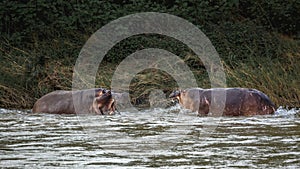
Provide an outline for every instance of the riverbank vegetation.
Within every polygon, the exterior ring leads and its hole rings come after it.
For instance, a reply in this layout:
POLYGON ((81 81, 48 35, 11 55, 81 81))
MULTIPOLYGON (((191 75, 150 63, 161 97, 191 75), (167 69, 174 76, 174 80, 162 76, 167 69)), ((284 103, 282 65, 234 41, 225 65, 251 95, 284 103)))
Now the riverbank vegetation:
MULTIPOLYGON (((36 100, 46 93, 56 90, 71 90, 72 84, 73 68, 80 51, 87 39, 97 30, 109 22, 126 15, 141 12, 162 12, 172 14, 183 18, 195 25, 210 39, 219 54, 225 69, 228 87, 242 87, 255 88, 264 92, 279 106, 300 107, 300 44, 299 40, 300 2, 296 0, 285 1, 275 0, 271 1, 219 0, 215 1, 205 0, 201 1, 187 0, 178 1, 162 0, 143 0, 139 1, 121 0, 99 1, 94 0, 86 1, 73 0, 67 1, 29 0, 18 1, 2 0, 0 4, 0 13, 1 17, 0 24, 1 33, 0 56, 0 107, 7 108, 23 108, 30 109, 36 100)), ((157 35, 140 35, 128 38, 113 47, 105 57, 99 68, 95 86, 110 88, 111 78, 118 64, 127 56, 138 50, 149 48, 161 48, 169 51, 181 57, 190 68, 194 74, 200 87, 209 88, 210 84, 205 68, 202 63, 187 46, 180 42, 168 37, 157 35)), ((166 73, 159 70, 149 69, 141 72, 132 80, 130 90, 131 97, 134 104, 148 104, 147 99, 151 89, 162 89, 167 94, 172 90, 177 87, 174 79, 166 73)))

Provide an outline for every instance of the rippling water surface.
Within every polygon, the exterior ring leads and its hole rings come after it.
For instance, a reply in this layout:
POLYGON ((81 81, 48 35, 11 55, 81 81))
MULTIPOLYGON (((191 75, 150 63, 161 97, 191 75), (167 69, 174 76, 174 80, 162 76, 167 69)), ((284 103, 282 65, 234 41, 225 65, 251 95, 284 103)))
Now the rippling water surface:
POLYGON ((67 115, 33 114, 26 112, 0 109, 0 167, 25 168, 155 168, 276 168, 300 168, 300 119, 296 112, 300 110, 294 109, 290 110, 280 109, 273 115, 249 117, 198 117, 193 113, 186 112, 177 107, 167 109, 156 109, 137 112, 123 112, 119 115, 109 116, 85 115, 67 115))

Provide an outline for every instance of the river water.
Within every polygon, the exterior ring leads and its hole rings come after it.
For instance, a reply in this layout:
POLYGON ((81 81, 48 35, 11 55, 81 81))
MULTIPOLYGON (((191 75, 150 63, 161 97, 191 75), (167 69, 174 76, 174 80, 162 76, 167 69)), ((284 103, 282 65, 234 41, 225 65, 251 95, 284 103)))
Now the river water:
POLYGON ((28 111, 21 111, 0 109, 0 168, 8 168, 300 168, 300 118, 297 109, 287 110, 282 108, 278 109, 274 115, 247 117, 199 117, 176 106, 168 109, 154 109, 137 112, 122 112, 118 115, 109 116, 89 115, 68 115, 32 114, 28 111))

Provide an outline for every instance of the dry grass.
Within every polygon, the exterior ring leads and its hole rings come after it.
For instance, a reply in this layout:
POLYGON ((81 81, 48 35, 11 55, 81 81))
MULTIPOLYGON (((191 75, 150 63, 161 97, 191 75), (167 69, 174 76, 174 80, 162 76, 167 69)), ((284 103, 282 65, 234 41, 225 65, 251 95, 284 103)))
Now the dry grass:
POLYGON ((232 68, 225 65, 225 68, 228 79, 227 81, 229 86, 255 88, 262 91, 267 94, 276 105, 286 106, 291 107, 300 107, 300 78, 299 74, 300 70, 299 66, 300 64, 300 53, 296 53, 294 54, 287 54, 286 59, 287 63, 283 63, 277 60, 266 60, 260 59, 255 63, 247 64, 243 64, 238 67, 232 68))
MULTIPOLYGON (((0 61, 0 70, 1 74, 0 81, 0 107, 7 108, 23 108, 30 109, 33 105, 35 101, 43 95, 54 90, 72 90, 73 64, 66 55, 67 60, 49 59, 44 66, 35 68, 28 72, 28 62, 36 56, 31 56, 29 51, 25 51, 20 49, 3 45, 0 49, 2 59, 0 61)), ((255 88, 264 92, 273 100, 276 105, 292 107, 300 107, 300 57, 299 46, 295 45, 287 49, 284 55, 276 58, 257 57, 254 52, 252 57, 242 63, 236 64, 238 61, 232 60, 223 62, 227 79, 227 87, 238 87, 255 88), (231 65, 230 63, 236 63, 231 65)), ((169 75, 163 71, 152 69, 148 69, 139 73, 131 80, 130 89, 130 95, 134 104, 149 105, 148 99, 150 92, 154 89, 159 89, 164 91, 167 96, 170 92, 178 87, 175 80, 169 75)), ((200 87, 205 88, 210 87, 209 79, 205 69, 198 58, 188 53, 183 60, 191 69, 195 76, 200 87)), ((96 78, 96 85, 92 84, 88 84, 85 86, 110 88, 111 79, 119 63, 102 62, 99 68, 96 78)), ((53 48, 49 53, 55 53, 52 50, 61 50, 60 45, 54 43, 53 48)), ((45 43, 44 49, 49 48, 45 43)))

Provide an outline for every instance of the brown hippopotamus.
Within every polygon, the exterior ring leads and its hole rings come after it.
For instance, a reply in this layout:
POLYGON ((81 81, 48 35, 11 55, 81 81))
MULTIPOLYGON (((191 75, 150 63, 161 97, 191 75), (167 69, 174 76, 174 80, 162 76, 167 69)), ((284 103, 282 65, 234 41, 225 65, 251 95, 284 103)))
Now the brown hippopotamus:
POLYGON ((92 111, 97 112, 95 113, 100 114, 104 115, 104 111, 109 111, 109 114, 113 114, 116 110, 116 106, 115 99, 113 99, 111 91, 106 91, 108 92, 102 92, 101 94, 94 98, 93 103, 90 109, 92 111))
MULTIPOLYGON (((207 115, 210 113, 213 115, 219 113, 211 112, 210 110, 212 101, 212 92, 214 92, 216 96, 223 93, 226 98, 225 106, 223 110, 223 115, 228 116, 243 116, 260 115, 271 114, 275 112, 275 106, 273 102, 269 99, 267 95, 255 89, 239 88, 215 88, 209 89, 195 88, 190 89, 171 92, 169 97, 178 100, 180 105, 187 109, 194 111, 198 111, 198 115, 207 115)), ((215 97, 213 102, 218 102, 218 98, 222 104, 222 97, 215 97)))
MULTIPOLYGON (((107 90, 101 88, 97 88, 95 89, 91 89, 72 91, 63 91, 65 90, 54 91, 45 95, 36 101, 33 107, 32 112, 35 113, 41 113, 64 114, 81 114, 90 113, 90 107, 94 105, 93 104, 95 101, 103 103, 111 104, 113 103, 109 102, 111 94, 109 94, 105 97, 100 98, 103 94, 107 93, 107 90)), ((112 110, 111 106, 107 105, 103 104, 101 105, 99 105, 103 111, 105 107, 108 108, 104 110, 112 110)), ((99 111, 95 110, 93 111, 97 112, 99 111)))

